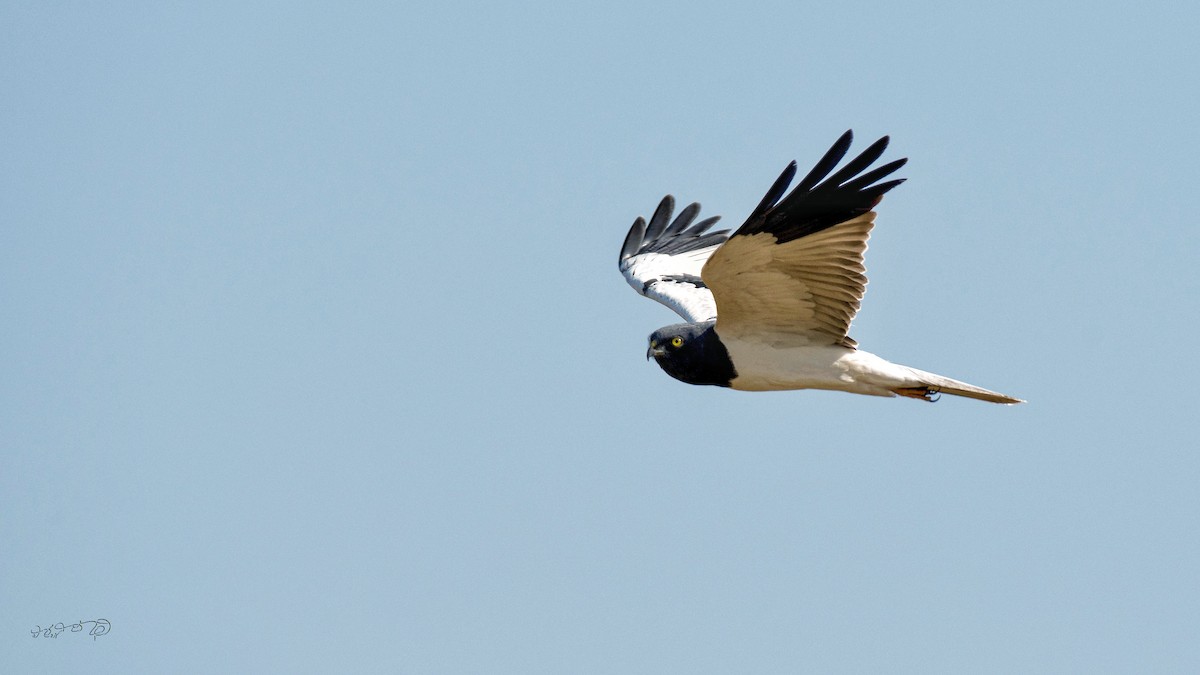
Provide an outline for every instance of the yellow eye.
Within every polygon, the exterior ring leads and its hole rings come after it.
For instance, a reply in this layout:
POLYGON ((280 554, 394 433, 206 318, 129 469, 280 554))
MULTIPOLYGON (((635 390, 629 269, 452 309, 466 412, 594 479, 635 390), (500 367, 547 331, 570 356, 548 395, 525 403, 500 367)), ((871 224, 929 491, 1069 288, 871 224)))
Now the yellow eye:
POLYGON ((671 339, 670 343, 672 346, 677 348, 682 346, 683 342, 683 337, 677 336, 671 339))

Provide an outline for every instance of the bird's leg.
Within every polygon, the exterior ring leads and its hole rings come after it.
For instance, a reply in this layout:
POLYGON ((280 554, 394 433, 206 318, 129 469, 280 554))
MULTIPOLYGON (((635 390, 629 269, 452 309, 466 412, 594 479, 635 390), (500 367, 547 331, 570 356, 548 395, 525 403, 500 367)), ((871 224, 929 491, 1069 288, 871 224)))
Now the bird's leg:
POLYGON ((895 394, 906 397, 924 400, 928 402, 937 402, 940 398, 940 390, 935 387, 912 387, 910 388, 897 388, 892 390, 895 394))

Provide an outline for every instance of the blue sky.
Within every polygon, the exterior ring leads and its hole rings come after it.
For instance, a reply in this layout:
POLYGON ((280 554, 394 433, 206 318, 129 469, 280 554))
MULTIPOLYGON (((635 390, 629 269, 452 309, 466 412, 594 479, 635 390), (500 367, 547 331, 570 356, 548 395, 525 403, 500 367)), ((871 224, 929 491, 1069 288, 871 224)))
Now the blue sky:
POLYGON ((1197 9, 1181 3, 859 3, 519 5, 42 3, 0 4, 0 314, 0 664, 6 672, 724 673, 729 672, 1194 672, 1200 668, 1200 456, 1195 438, 1197 248, 1190 201, 1197 175, 1197 9), (935 405, 819 392, 753 394, 679 384, 643 360, 646 335, 676 316, 629 291, 614 264, 627 227, 669 192, 737 225, 790 159, 808 166, 848 127, 861 146, 887 133, 908 181, 885 199, 866 260, 872 283, 851 335, 880 356, 1029 399, 1017 408, 947 398, 935 405), (110 635, 30 639, 35 625, 108 618, 110 635))

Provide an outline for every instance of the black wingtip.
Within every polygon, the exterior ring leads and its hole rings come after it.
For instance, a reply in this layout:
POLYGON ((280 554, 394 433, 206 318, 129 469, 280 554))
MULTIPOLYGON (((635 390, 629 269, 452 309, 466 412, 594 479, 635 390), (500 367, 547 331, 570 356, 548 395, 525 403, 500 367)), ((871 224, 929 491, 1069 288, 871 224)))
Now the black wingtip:
POLYGON ((853 137, 852 130, 847 130, 829 149, 795 188, 794 192, 807 192, 819 183, 831 172, 847 153, 851 145, 853 137))
POLYGON ((864 190, 876 182, 890 175, 902 167, 907 163, 907 158, 901 158, 871 170, 853 179, 841 183, 841 187, 848 190, 864 190))
POLYGON ((721 219, 721 216, 712 216, 696 223, 683 234, 686 236, 697 237, 703 234, 707 230, 721 219))
POLYGON ((686 230, 699 213, 701 208, 700 203, 694 202, 682 209, 668 227, 664 230, 660 236, 665 237, 672 237, 685 230, 686 230))
POLYGON ((645 234, 646 226, 645 218, 638 216, 632 225, 623 243, 619 258, 619 265, 637 253, 642 243, 645 234))
POLYGON ((825 182, 830 185, 842 185, 875 162, 885 151, 889 142, 889 136, 884 136, 876 141, 835 173, 828 177, 825 182))
POLYGON ((657 253, 665 255, 674 255, 722 244, 729 236, 729 230, 707 231, 720 220, 720 216, 712 216, 693 223, 702 209, 700 203, 693 203, 682 209, 675 219, 668 224, 675 204, 673 195, 665 195, 648 223, 641 215, 634 221, 622 245, 618 263, 622 268, 629 259, 643 253, 657 253))
POLYGON ((782 244, 846 221, 872 209, 883 194, 900 184, 904 179, 896 179, 878 183, 906 164, 906 159, 894 160, 878 167, 870 168, 884 153, 890 142, 890 136, 881 137, 839 169, 838 165, 848 153, 853 137, 852 130, 846 130, 797 185, 784 196, 786 185, 777 180, 765 198, 735 234, 751 235, 760 232, 770 232, 782 244))
POLYGON ((667 194, 660 202, 649 222, 647 226, 644 238, 651 241, 657 239, 667 227, 675 205, 675 201, 673 195, 667 194))
POLYGON ((751 213, 751 218, 755 217, 764 213, 774 206, 785 193, 797 171, 797 163, 794 159, 787 166, 766 193, 760 202, 751 213))

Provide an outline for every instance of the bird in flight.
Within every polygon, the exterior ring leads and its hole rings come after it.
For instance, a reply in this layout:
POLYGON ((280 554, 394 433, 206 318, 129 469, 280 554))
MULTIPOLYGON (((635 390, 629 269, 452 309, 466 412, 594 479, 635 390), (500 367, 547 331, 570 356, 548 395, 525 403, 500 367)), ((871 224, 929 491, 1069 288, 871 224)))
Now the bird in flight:
POLYGON ((1013 405, 1021 400, 946 377, 897 364, 860 349, 847 332, 860 306, 867 282, 863 258, 881 197, 904 179, 885 180, 908 161, 901 158, 871 169, 889 144, 885 136, 834 172, 852 144, 852 132, 846 131, 789 193, 798 166, 792 161, 737 231, 709 231, 720 216, 696 221, 701 205, 693 202, 672 219, 675 198, 665 196, 648 222, 638 216, 626 237, 618 260, 621 272, 634 290, 675 310, 687 322, 659 328, 650 335, 648 353, 668 375, 689 384, 722 386, 745 391, 820 389, 878 396, 900 396, 933 401, 942 393, 1013 405))

